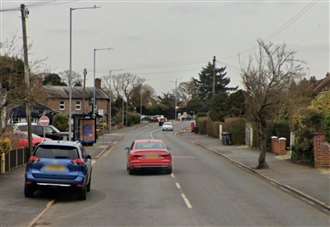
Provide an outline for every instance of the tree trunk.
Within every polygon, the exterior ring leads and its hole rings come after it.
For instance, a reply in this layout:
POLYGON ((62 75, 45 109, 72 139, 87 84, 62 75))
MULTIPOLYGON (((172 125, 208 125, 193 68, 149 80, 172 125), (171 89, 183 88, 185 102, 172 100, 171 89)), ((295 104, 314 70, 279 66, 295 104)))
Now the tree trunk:
POLYGON ((255 168, 260 169, 265 169, 269 168, 269 167, 266 161, 267 143, 267 137, 266 139, 267 134, 266 129, 266 125, 261 119, 261 121, 258 125, 257 123, 259 142, 259 146, 260 152, 258 160, 258 166, 255 168))

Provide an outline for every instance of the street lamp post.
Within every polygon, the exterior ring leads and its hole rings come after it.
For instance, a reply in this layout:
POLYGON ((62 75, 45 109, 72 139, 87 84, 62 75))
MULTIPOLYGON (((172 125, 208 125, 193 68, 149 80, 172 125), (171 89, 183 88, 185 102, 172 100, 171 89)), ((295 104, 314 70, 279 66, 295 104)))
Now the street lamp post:
POLYGON ((74 10, 93 9, 100 8, 95 5, 91 7, 86 7, 70 8, 70 45, 69 50, 70 48, 69 59, 69 74, 68 78, 69 90, 69 140, 71 140, 72 130, 71 120, 72 116, 72 13, 74 10))
POLYGON ((94 82, 93 85, 94 83, 93 90, 93 111, 92 111, 94 119, 96 116, 96 86, 95 81, 96 77, 95 73, 96 75, 96 53, 97 51, 108 50, 113 50, 113 48, 94 48, 93 51, 93 78, 94 82))

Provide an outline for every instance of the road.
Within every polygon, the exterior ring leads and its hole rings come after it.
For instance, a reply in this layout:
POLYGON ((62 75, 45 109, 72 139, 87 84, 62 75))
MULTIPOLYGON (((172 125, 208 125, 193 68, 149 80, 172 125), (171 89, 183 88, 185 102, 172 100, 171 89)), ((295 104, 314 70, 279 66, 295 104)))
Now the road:
POLYGON ((39 220, 34 226, 318 226, 329 226, 330 222, 328 215, 287 193, 282 191, 257 177, 235 166, 218 156, 184 140, 172 132, 161 132, 156 125, 150 125, 127 131, 123 139, 96 161, 93 171, 93 179, 92 190, 86 201, 77 201, 73 198, 67 197, 57 199, 55 203, 39 220), (170 149, 174 157, 174 171, 172 175, 154 173, 129 176, 126 171, 126 153, 124 148, 129 145, 134 139, 151 138, 151 137, 163 139, 170 149))

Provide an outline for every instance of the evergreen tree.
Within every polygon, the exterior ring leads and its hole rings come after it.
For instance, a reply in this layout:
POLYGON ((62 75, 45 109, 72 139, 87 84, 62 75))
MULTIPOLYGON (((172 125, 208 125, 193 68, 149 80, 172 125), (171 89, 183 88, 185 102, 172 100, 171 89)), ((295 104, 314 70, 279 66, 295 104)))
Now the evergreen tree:
MULTIPOLYGON (((202 70, 199 74, 199 79, 193 79, 195 85, 197 89, 197 93, 200 98, 204 101, 205 101, 209 102, 212 97, 213 77, 213 66, 214 65, 209 62, 207 66, 202 68, 202 70)), ((222 67, 220 68, 216 68, 215 71, 215 93, 218 94, 227 94, 228 91, 236 90, 238 88, 228 87, 228 86, 230 82, 230 78, 226 77, 227 73, 226 71, 226 67, 222 67)))

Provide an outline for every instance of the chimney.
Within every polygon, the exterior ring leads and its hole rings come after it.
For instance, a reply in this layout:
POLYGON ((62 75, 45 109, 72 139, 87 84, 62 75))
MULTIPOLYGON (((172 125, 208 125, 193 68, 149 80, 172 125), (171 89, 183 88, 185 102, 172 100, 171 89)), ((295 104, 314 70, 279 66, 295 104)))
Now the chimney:
POLYGON ((95 87, 99 89, 101 89, 101 79, 100 78, 96 78, 95 81, 95 87))

